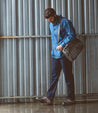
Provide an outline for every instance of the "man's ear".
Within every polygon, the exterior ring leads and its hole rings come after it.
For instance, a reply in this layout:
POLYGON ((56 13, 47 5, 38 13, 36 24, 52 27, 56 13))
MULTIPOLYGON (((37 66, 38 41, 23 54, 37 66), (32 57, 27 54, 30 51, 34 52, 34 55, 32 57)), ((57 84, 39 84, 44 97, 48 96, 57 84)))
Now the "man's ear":
POLYGON ((57 17, 56 13, 54 16, 55 17, 57 17))

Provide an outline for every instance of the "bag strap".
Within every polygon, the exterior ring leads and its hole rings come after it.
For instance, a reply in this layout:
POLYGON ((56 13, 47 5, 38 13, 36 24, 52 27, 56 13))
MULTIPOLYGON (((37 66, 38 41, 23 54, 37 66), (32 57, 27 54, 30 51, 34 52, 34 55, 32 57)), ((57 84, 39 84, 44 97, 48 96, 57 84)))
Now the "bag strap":
POLYGON ((62 18, 61 18, 59 22, 58 33, 58 40, 57 45, 59 43, 60 31, 60 25, 62 18))
POLYGON ((58 42, 56 43, 59 43, 60 31, 60 24, 59 22, 58 33, 58 42))

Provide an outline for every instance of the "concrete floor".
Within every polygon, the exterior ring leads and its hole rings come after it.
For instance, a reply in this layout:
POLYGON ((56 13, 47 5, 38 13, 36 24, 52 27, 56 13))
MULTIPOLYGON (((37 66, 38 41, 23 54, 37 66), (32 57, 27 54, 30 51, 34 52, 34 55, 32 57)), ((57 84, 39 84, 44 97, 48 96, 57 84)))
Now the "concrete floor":
POLYGON ((11 104, 0 104, 0 113, 98 113, 98 102, 86 103, 77 103, 74 105, 67 106, 63 106, 59 103, 60 104, 48 105, 42 103, 38 103, 38 102, 36 103, 27 103, 11 104))

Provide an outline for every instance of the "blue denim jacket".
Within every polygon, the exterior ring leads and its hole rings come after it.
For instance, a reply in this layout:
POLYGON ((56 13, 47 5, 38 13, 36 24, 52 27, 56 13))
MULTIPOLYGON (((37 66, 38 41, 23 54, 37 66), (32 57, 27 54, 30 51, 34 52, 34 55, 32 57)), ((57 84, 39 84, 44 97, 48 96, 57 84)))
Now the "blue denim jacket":
POLYGON ((51 38, 52 44, 52 49, 51 54, 53 58, 61 58, 65 55, 60 51, 56 50, 57 46, 60 45, 63 47, 70 41, 72 41, 75 37, 76 39, 76 35, 75 30, 71 22, 71 21, 66 18, 65 18, 60 15, 59 16, 58 14, 59 18, 54 24, 50 23, 51 38), (60 23, 60 30, 59 43, 58 40, 58 35, 59 21, 60 23))

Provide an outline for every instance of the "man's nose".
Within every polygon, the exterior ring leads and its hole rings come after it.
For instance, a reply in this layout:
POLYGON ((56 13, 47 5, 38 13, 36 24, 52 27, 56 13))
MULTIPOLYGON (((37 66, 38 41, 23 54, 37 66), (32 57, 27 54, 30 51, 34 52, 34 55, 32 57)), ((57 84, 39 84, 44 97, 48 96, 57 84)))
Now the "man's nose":
POLYGON ((50 19, 49 22, 50 23, 51 23, 50 19))
POLYGON ((48 19, 49 23, 51 22, 50 19, 48 19))

